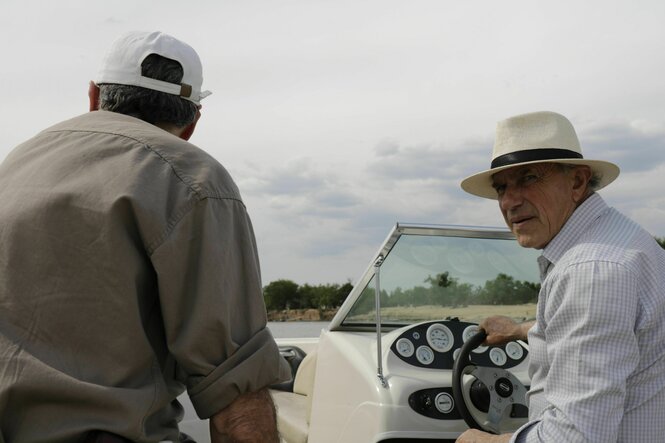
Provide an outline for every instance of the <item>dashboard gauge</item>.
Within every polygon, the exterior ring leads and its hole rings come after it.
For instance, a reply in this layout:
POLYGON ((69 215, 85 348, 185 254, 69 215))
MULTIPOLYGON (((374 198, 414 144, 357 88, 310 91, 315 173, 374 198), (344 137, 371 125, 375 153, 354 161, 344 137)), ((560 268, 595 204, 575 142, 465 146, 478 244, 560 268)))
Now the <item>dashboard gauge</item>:
POLYGON ((478 325, 471 325, 467 327, 466 327, 463 332, 463 341, 466 342, 470 338, 477 333, 478 329, 478 325))
MULTIPOLYGON (((473 336, 478 332, 478 326, 476 325, 471 325, 466 328, 463 332, 463 341, 465 342, 473 336)), ((472 352, 477 353, 482 353, 486 351, 488 347, 484 346, 478 346, 477 348, 472 351, 472 352)))
POLYGON ((457 348, 453 353, 453 361, 456 361, 461 351, 461 348, 457 348))
POLYGON ((522 347, 519 343, 513 341, 508 343, 505 348, 508 356, 509 357, 514 360, 518 360, 522 358, 524 354, 524 351, 522 347))
POLYGON ((428 344, 435 350, 439 352, 446 352, 453 348, 454 341, 454 337, 450 329, 445 325, 438 323, 434 323, 428 328, 426 337, 428 344))
POLYGON ((413 343, 409 339, 405 338, 400 338, 396 344, 396 348, 399 354, 404 357, 411 357, 414 353, 415 349, 413 343))
POLYGON ((453 397, 449 394, 445 392, 440 392, 435 398, 435 406, 438 411, 444 414, 448 414, 453 410, 454 406, 454 402, 453 397))
POLYGON ((506 364, 507 360, 507 357, 505 352, 500 348, 492 348, 489 353, 490 359, 494 364, 498 366, 502 366, 506 364))
POLYGON ((434 360, 434 353, 430 347, 424 345, 417 348, 416 353, 416 357, 418 361, 422 364, 427 365, 431 364, 434 360))

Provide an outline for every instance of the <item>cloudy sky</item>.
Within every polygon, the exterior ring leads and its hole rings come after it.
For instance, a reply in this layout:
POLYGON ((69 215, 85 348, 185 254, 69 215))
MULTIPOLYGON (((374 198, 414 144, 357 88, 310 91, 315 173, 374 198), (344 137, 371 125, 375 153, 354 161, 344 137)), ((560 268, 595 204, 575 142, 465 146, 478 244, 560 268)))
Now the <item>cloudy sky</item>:
POLYGON ((304 284, 356 281, 395 222, 502 226, 496 203, 465 195, 459 188, 461 178, 488 167, 496 121, 525 112, 550 109, 567 115, 576 127, 586 157, 615 161, 623 170, 618 180, 601 193, 607 201, 645 226, 653 235, 665 236, 665 4, 660 0, 513 1, 479 0, 208 0, 204 1, 74 0, 43 1, 1 0, 0 9, 2 104, 0 108, 0 160, 17 144, 51 124, 87 111, 87 82, 93 78, 106 48, 118 34, 130 30, 163 30, 195 46, 204 63, 204 87, 215 93, 204 101, 204 115, 192 140, 224 164, 238 182, 254 223, 262 261, 264 284, 283 277, 304 284))

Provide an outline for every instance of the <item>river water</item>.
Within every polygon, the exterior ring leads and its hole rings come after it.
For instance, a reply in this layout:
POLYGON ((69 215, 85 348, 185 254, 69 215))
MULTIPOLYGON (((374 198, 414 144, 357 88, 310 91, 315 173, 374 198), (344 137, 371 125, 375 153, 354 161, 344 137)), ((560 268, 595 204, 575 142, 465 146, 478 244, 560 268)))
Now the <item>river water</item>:
POLYGON ((310 322, 304 321, 295 321, 293 322, 268 322, 268 327, 275 338, 296 338, 319 337, 322 329, 327 329, 330 323, 326 321, 314 321, 310 322))

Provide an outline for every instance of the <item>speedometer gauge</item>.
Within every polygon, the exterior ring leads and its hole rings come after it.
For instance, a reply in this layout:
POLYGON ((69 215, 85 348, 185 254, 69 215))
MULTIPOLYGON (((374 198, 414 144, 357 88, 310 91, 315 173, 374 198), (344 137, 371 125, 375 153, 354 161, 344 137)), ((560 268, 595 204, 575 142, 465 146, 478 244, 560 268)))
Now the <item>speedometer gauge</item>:
POLYGON ((453 347, 454 341, 454 337, 450 329, 445 325, 438 323, 434 323, 427 329, 427 342, 433 349, 439 352, 447 352, 453 347))

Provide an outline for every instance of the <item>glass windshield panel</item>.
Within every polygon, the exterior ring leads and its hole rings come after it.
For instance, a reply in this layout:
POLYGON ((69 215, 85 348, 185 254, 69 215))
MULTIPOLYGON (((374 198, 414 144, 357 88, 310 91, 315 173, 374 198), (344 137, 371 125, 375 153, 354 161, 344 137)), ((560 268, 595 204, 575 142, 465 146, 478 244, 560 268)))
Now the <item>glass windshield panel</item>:
MULTIPOLYGON (((428 320, 456 317, 463 321, 479 322, 489 315, 505 315, 520 321, 534 318, 538 292, 540 288, 537 261, 539 251, 523 248, 513 239, 469 238, 402 234, 380 268, 381 306, 382 324, 408 324, 428 320)), ((374 276, 369 282, 345 319, 343 325, 375 323, 375 289, 374 276)))

